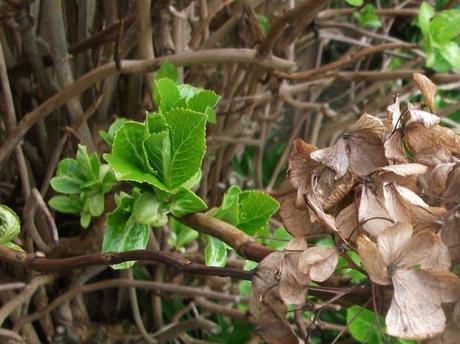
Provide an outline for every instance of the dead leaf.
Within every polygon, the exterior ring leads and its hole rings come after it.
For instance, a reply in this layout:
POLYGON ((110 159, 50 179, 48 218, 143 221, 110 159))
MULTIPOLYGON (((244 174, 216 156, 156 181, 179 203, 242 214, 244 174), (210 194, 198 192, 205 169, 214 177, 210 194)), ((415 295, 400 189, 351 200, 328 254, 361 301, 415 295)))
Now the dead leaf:
POLYGON ((460 163, 457 163, 450 173, 448 175, 446 184, 446 188, 442 194, 442 198, 445 202, 449 202, 455 204, 460 203, 460 163))
POLYGON ((301 305, 305 303, 305 298, 308 289, 307 285, 310 280, 308 274, 300 270, 298 266, 300 257, 303 251, 305 251, 308 247, 304 238, 295 238, 290 241, 284 250, 284 257, 281 265, 279 287, 279 293, 284 303, 289 304, 301 305))
POLYGON ((344 176, 348 169, 349 164, 346 144, 344 140, 341 139, 333 146, 312 152, 310 155, 312 159, 322 163, 336 172, 335 179, 338 179, 344 176))
POLYGON ((424 75, 420 73, 414 73, 413 78, 417 85, 417 86, 421 92, 422 95, 426 104, 427 104, 430 109, 430 111, 435 112, 435 105, 436 87, 434 83, 427 77, 424 75))
POLYGON ((401 115, 400 106, 399 96, 395 96, 393 104, 389 105, 387 108, 386 127, 391 130, 397 129, 400 125, 400 119, 401 115))
POLYGON ((299 341, 286 319, 286 308, 280 297, 278 290, 278 284, 280 272, 279 269, 284 258, 283 252, 274 252, 260 262, 255 272, 252 282, 252 288, 249 303, 249 309, 254 318, 257 325, 257 331, 264 339, 268 344, 298 344, 299 341))
POLYGON ((280 203, 280 215, 283 221, 283 223, 288 232, 295 237, 303 237, 307 235, 312 234, 314 231, 309 215, 308 210, 304 209, 299 209, 296 205, 297 195, 293 193, 283 198, 280 203))
POLYGON ((451 259, 453 264, 460 264, 460 206, 459 204, 447 213, 442 227, 440 233, 440 237, 443 242, 447 247, 451 259))
POLYGON ((364 112, 360 117, 356 123, 343 135, 343 139, 347 142, 350 169, 359 176, 366 176, 378 168, 386 165, 388 162, 385 156, 383 143, 383 139, 385 128, 381 120, 364 112))

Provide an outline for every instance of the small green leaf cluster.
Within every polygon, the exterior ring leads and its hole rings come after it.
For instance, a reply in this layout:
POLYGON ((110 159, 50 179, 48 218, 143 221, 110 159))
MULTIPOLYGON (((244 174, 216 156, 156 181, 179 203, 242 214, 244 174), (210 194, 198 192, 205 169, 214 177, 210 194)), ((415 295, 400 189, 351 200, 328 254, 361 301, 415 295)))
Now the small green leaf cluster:
MULTIPOLYGON (((263 237, 267 238, 271 235, 268 229, 268 222, 272 215, 278 211, 279 207, 279 203, 274 199, 265 193, 258 191, 243 191, 237 186, 232 186, 227 191, 220 207, 210 211, 209 214, 216 218, 220 219, 237 227, 252 237, 263 237)), ((216 266, 224 266, 227 260, 227 255, 228 245, 213 237, 206 236, 205 260, 207 265, 216 266)))
POLYGON ((372 4, 368 4, 362 8, 359 12, 354 12, 353 16, 358 22, 361 26, 369 28, 378 28, 382 25, 379 17, 376 12, 375 6, 372 4))
POLYGON ((97 217, 103 214, 104 210, 104 195, 112 189, 116 182, 115 177, 108 165, 100 163, 99 159, 96 153, 89 154, 85 146, 79 144, 76 159, 66 158, 59 162, 56 175, 57 176, 51 179, 50 184, 55 191, 64 195, 57 195, 50 199, 49 204, 52 208, 62 213, 79 214, 81 226, 86 229, 89 225, 92 217, 97 217))
POLYGON ((445 72, 453 70, 460 70, 460 9, 453 9, 442 11, 437 14, 432 6, 425 1, 420 7, 418 14, 417 21, 422 33, 423 38, 421 42, 422 47, 426 55, 426 63, 427 67, 431 68, 437 72, 445 72))
MULTIPOLYGON (((154 81, 153 97, 158 108, 157 112, 147 113, 145 121, 141 122, 122 120, 115 122, 106 134, 106 140, 112 147, 111 154, 105 154, 104 158, 113 169, 118 180, 130 182, 134 187, 131 195, 123 194, 118 197, 117 206, 114 212, 108 215, 108 221, 103 243, 103 252, 118 252, 135 249, 144 249, 147 244, 149 228, 167 225, 169 214, 179 217, 207 209, 207 205, 192 190, 201 180, 201 165, 206 150, 205 137, 206 122, 215 118, 214 108, 220 98, 214 92, 193 87, 189 85, 178 85, 173 79, 161 78, 154 81)), ((179 248, 196 238, 196 233, 173 221, 174 247, 179 248)), ((173 69, 162 66, 161 74, 171 75, 173 69)), ((116 265, 115 268, 128 268, 133 263, 116 265)))
POLYGON ((0 205, 0 244, 8 248, 20 251, 24 250, 20 247, 12 241, 19 235, 21 226, 19 217, 17 215, 13 210, 8 207, 4 205, 0 205))

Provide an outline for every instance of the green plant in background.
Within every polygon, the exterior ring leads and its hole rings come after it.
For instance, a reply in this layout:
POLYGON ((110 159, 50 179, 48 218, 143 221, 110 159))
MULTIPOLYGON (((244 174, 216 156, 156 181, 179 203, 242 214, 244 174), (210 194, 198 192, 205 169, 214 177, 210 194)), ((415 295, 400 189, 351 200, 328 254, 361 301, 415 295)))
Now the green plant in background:
POLYGON ((85 146, 79 144, 76 159, 67 158, 60 161, 58 165, 56 176, 50 180, 50 184, 55 191, 64 195, 57 195, 50 199, 49 204, 52 208, 62 213, 75 214, 79 214, 81 226, 86 229, 89 225, 92 217, 96 217, 102 215, 104 211, 104 195, 112 189, 116 182, 115 177, 108 165, 100 163, 99 159, 96 153, 88 154, 87 150, 85 146))
POLYGON ((20 220, 16 213, 8 207, 4 205, 0 205, 0 245, 16 250, 23 251, 21 247, 14 243, 13 240, 19 235, 21 227, 20 220))
POLYGON ((357 7, 362 6, 363 2, 363 0, 346 0, 347 3, 352 6, 357 7))
POLYGON ((376 13, 376 10, 374 5, 372 4, 368 4, 362 8, 359 12, 354 12, 353 16, 358 22, 361 26, 369 28, 377 28, 381 27, 381 22, 379 17, 376 13))
POLYGON ((444 72, 452 70, 460 70, 460 39, 459 35, 460 31, 460 9, 453 9, 442 11, 436 15, 435 9, 429 4, 424 1, 420 7, 417 19, 418 26, 420 27, 423 37, 421 43, 423 49, 426 55, 426 65, 434 70, 438 72, 444 72))
POLYGON ((386 343, 399 344, 414 344, 415 342, 411 340, 405 340, 392 337, 386 334, 385 327, 385 322, 384 318, 376 314, 370 310, 360 306, 356 305, 347 309, 346 318, 348 328, 352 337, 361 343, 372 344, 382 344, 386 343))

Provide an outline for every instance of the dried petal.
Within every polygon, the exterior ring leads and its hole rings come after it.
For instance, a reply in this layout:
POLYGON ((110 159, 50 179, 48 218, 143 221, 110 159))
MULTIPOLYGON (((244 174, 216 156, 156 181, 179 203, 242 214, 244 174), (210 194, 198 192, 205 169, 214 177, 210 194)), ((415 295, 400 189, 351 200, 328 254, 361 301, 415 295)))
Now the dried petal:
POLYGON ((409 111, 410 117, 408 121, 407 120, 406 125, 408 125, 412 123, 419 123, 423 124, 427 129, 432 128, 438 124, 439 124, 440 120, 441 119, 437 116, 428 112, 420 110, 410 109, 409 111))
POLYGON ((305 238, 295 238, 289 242, 284 251, 284 256, 281 267, 280 273, 279 292, 282 300, 287 304, 301 304, 305 303, 305 298, 307 291, 307 285, 310 280, 308 274, 301 271, 298 267, 299 259, 303 251, 308 248, 305 238))
POLYGON ((407 164, 402 164, 390 165, 382 167, 377 169, 378 172, 388 172, 393 173, 400 176, 409 176, 422 175, 427 172, 428 169, 429 168, 421 164, 415 163, 405 163, 407 164))
POLYGON ((305 197, 308 205, 313 212, 320 225, 328 232, 337 232, 337 230, 334 217, 330 215, 325 213, 318 201, 317 198, 310 194, 307 194, 305 197))
POLYGON ((440 237, 443 242, 447 247, 449 252, 450 258, 453 264, 458 264, 460 261, 460 205, 458 205, 450 211, 445 218, 444 223, 440 232, 440 237))
POLYGON ((427 104, 430 109, 430 111, 435 112, 435 105, 436 87, 434 83, 428 78, 424 75, 420 73, 414 73, 413 78, 417 85, 417 86, 421 92, 422 95, 426 104, 427 104))
POLYGON ((460 155, 460 136, 452 130, 446 127, 438 126, 432 129, 434 137, 436 136, 440 144, 453 154, 460 155))
POLYGON ((310 154, 311 158, 323 164, 332 169, 336 172, 335 179, 338 179, 344 176, 348 169, 349 164, 345 141, 341 138, 334 146, 315 151, 310 154))
POLYGON ((402 138, 402 134, 400 130, 394 132, 392 136, 384 143, 384 149, 386 158, 390 160, 396 161, 402 163, 409 161, 405 153, 402 138))
POLYGON ((381 186, 375 186, 375 191, 372 190, 372 184, 364 184, 362 190, 360 204, 359 202, 358 216, 359 222, 367 232, 374 236, 376 236, 385 230, 393 221, 384 204, 385 203, 381 186))
POLYGON ((316 146, 309 144, 305 143, 302 139, 296 139, 293 144, 293 149, 289 160, 288 173, 289 179, 293 187, 300 188, 305 185, 307 178, 307 184, 310 182, 308 177, 311 172, 312 168, 318 163, 310 158, 310 153, 316 150, 316 146))
POLYGON ((283 252, 274 252, 265 258, 257 267, 252 283, 251 295, 249 301, 249 309, 255 320, 257 325, 257 332, 270 344, 283 344, 281 343, 295 344, 299 343, 298 339, 285 318, 286 312, 286 308, 279 295, 277 287, 278 283, 279 269, 284 258, 283 252))
POLYGON ((392 265, 393 270, 398 266, 396 263, 401 255, 403 250, 407 244, 410 240, 413 233, 412 226, 408 223, 400 223, 388 228, 380 234, 377 238, 377 243, 379 251, 386 266, 392 265))
POLYGON ((399 255, 393 262, 398 268, 410 269, 416 266, 420 269, 435 268, 448 270, 450 266, 450 261, 449 256, 445 254, 446 249, 442 247, 443 245, 440 239, 436 234, 426 231, 415 233, 405 245, 402 252, 399 255))
POLYGON ((383 259, 381 254, 378 249, 376 244, 370 240, 367 236, 363 235, 359 235, 357 241, 358 252, 360 257, 364 268, 367 272, 371 280, 376 283, 383 285, 387 285, 392 284, 388 273, 386 264, 383 259))
POLYGON ((339 254, 336 248, 324 247, 316 246, 318 247, 313 247, 306 250, 302 253, 299 259, 298 265, 300 270, 305 273, 309 273, 310 278, 314 281, 322 282, 328 279, 334 272, 338 262, 339 254))
POLYGON ((446 188, 442 195, 442 198, 447 202, 453 203, 456 204, 460 203, 460 165, 458 162, 456 165, 448 175, 446 188))
POLYGON ((389 105, 387 108, 387 113, 386 124, 387 128, 391 129, 392 130, 396 128, 399 122, 401 116, 400 107, 399 97, 397 96, 396 96, 393 104, 389 105))
POLYGON ((349 162, 351 170, 356 174, 360 176, 364 176, 368 175, 378 168, 384 166, 388 163, 384 153, 383 139, 383 135, 385 128, 381 120, 368 114, 364 113, 352 127, 342 136, 347 143, 349 150, 349 162))
POLYGON ((400 270, 396 270, 393 276, 394 296, 389 310, 386 317, 386 324, 388 334, 402 338, 413 339, 422 339, 432 337, 442 332, 446 323, 446 319, 443 311, 441 305, 442 300, 440 295, 433 286, 439 285, 435 278, 423 271, 407 270, 404 269, 400 270))
POLYGON ((349 240, 355 240, 357 233, 358 221, 356 207, 355 203, 353 203, 341 210, 336 219, 336 226, 341 236, 349 240))
POLYGON ((283 223, 289 233, 295 237, 300 237, 305 236, 313 232, 313 228, 309 218, 309 214, 307 210, 303 209, 299 209, 296 205, 297 194, 291 194, 281 199, 280 211, 280 215, 283 221, 283 223))

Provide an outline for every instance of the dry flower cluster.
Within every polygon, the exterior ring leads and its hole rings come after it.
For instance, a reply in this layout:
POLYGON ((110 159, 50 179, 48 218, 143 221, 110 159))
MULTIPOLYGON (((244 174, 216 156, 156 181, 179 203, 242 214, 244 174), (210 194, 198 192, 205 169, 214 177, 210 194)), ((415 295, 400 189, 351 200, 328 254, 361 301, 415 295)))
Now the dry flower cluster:
POLYGON ((270 343, 297 343, 298 339, 285 319, 286 311, 285 304, 303 305, 311 281, 323 282, 334 276, 339 256, 349 249, 357 250, 371 283, 393 291, 385 319, 388 334, 402 338, 415 339, 433 338, 432 342, 453 343, 460 335, 460 328, 455 323, 460 305, 460 280, 454 272, 460 261, 460 142, 460 137, 450 129, 440 126, 434 103, 436 86, 423 74, 415 74, 414 78, 424 98, 424 104, 409 104, 403 110, 396 96, 394 103, 388 107, 387 118, 383 120, 366 113, 362 114, 355 124, 331 147, 320 149, 301 140, 295 141, 289 164, 288 178, 297 191, 282 200, 281 213, 285 226, 294 238, 283 252, 276 252, 268 256, 259 266, 253 281, 253 291, 250 304, 252 313, 258 322, 261 335, 270 343), (336 248, 308 247, 306 239, 314 234, 332 233, 336 240, 336 248))

